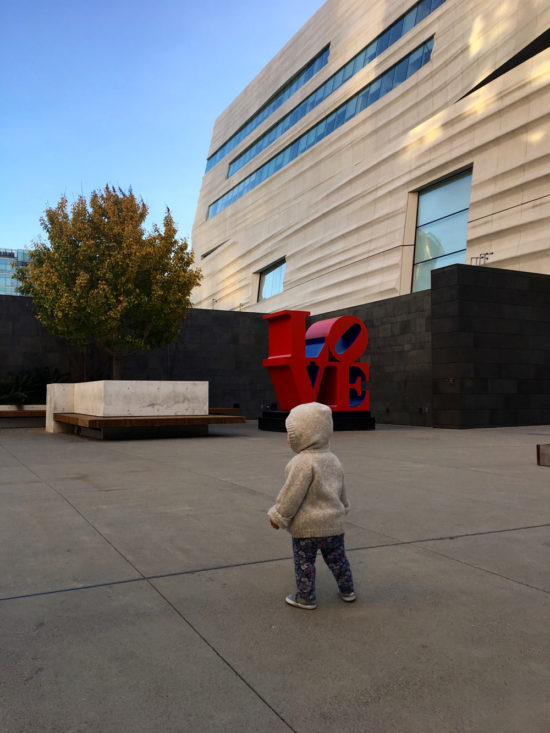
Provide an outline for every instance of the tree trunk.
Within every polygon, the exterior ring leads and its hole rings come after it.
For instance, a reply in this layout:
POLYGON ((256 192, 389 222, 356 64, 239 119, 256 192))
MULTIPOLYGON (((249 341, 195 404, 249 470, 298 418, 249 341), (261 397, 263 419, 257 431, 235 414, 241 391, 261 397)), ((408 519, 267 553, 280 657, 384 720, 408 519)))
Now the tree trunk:
POLYGON ((113 354, 112 357, 112 380, 120 380, 121 368, 121 356, 113 354))

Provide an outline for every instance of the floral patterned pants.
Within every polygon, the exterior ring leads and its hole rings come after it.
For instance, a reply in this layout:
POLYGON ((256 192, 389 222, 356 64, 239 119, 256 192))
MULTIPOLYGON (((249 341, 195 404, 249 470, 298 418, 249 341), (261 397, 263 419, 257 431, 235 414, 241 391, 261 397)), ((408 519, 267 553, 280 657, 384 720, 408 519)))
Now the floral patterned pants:
POLYGON ((354 591, 351 569, 345 553, 344 540, 344 534, 334 536, 307 538, 292 538, 297 592, 298 597, 304 601, 309 602, 315 602, 315 563, 318 550, 320 550, 325 562, 335 577, 340 594, 348 594, 354 591))

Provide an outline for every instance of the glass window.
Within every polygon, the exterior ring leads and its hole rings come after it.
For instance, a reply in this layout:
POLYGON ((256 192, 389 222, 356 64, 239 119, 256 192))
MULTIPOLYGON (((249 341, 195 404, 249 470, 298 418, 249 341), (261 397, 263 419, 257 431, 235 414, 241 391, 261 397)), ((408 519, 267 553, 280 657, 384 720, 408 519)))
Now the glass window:
POLYGON ((365 65, 375 58, 376 54, 377 42, 375 40, 366 47, 365 52, 365 65))
POLYGON ((466 250, 462 250, 458 252, 415 265, 413 271, 413 284, 412 288, 413 292, 429 289, 431 288, 431 274, 432 270, 447 266, 454 264, 465 264, 465 254, 466 250))
POLYGON ((356 73, 363 68, 366 64, 366 49, 363 49, 354 59, 353 61, 354 73, 356 73))
MULTIPOLYGON (((272 129, 271 133, 266 133, 249 148, 249 156, 245 161, 240 154, 229 166, 228 178, 243 166, 246 161, 253 158, 313 109, 346 81, 363 68, 374 58, 398 40, 445 0, 422 0, 398 19, 309 96, 302 103, 292 110, 272 129)), ((316 74, 316 65, 324 66, 328 57, 328 48, 308 70, 303 72, 294 82, 262 111, 256 115, 257 121, 253 127, 246 125, 235 137, 235 143, 222 154, 227 153, 263 120, 282 104, 292 93, 303 85, 305 76, 316 74)), ((380 96, 388 92, 397 84, 429 61, 433 42, 423 46, 409 63, 409 70, 400 69, 396 78, 384 77, 385 83, 380 96)), ((229 145, 230 140, 219 152, 229 145)), ((209 161, 219 154, 217 152, 209 161)))
POLYGON ((429 61, 432 51, 433 47, 433 41, 430 43, 425 44, 423 51, 422 64, 428 63, 426 62, 429 61))
POLYGON ((326 134, 328 134, 333 131, 335 127, 336 114, 334 111, 333 113, 329 115, 326 119, 326 134))
POLYGON ((417 70, 421 68, 422 64, 423 56, 423 49, 419 48, 412 53, 409 58, 409 66, 408 71, 409 75, 416 72, 417 70))
POLYGON ((424 19, 430 12, 431 0, 423 0, 419 4, 417 8, 417 23, 424 19))
MULTIPOLYGON (((429 60, 429 56, 434 40, 430 39, 393 66, 388 71, 360 90, 302 135, 292 141, 268 162, 249 175, 237 186, 231 189, 210 206, 208 216, 212 216, 225 208, 249 190, 268 178, 285 165, 329 134, 389 91, 407 79, 419 68, 429 60), (413 57, 417 63, 411 64, 413 57), (424 54, 426 47, 430 52, 424 54)), ((424 218, 424 210, 430 205, 435 187, 431 187, 425 191, 426 199, 421 201, 421 211, 418 227, 430 222, 424 218)), ((230 165, 236 169, 244 164, 241 156, 230 165)), ((259 149, 260 140, 248 150, 259 149)), ((460 210, 455 208, 452 213, 456 213, 460 210)), ((261 143, 263 149, 268 145, 261 143)), ((247 154, 246 159, 253 157, 247 154)))
POLYGON ((389 43, 390 45, 394 43, 401 38, 403 34, 403 29, 404 19, 403 17, 391 25, 389 29, 389 39, 390 37, 389 43))
POLYGON ((466 263, 467 227, 472 170, 470 170, 419 191, 412 288, 413 292, 431 288, 431 273, 433 269, 457 263, 466 263))
POLYGON ((413 28, 416 23, 416 5, 404 16, 403 21, 403 25, 402 29, 403 35, 413 28))
POLYGON ((333 89, 336 89, 342 85, 343 81, 343 69, 340 69, 333 77, 333 89))
POLYGON ((368 100, 369 92, 368 87, 358 95, 357 108, 357 112, 359 112, 366 108, 368 104, 368 100))
POLYGON ((419 196, 417 225, 419 226, 440 219, 458 211, 468 209, 470 196, 472 171, 470 170, 446 182, 437 184, 422 191, 419 196))
POLYGON ((279 293, 283 292, 283 285, 286 266, 286 261, 282 260, 266 268, 260 272, 260 278, 258 300, 263 300, 279 293))
POLYGON ((319 141, 319 140, 325 136, 325 134, 326 120, 322 120, 315 128, 315 142, 319 141))
POLYGON ((381 54, 389 47, 390 43, 390 31, 391 30, 387 29, 378 37, 377 42, 377 55, 381 54))
POLYGON ((380 95, 381 79, 379 78, 369 85, 368 90, 369 94, 368 101, 369 106, 378 100, 380 95))
POLYGON ((429 224, 418 227, 416 234, 415 263, 431 259, 463 249, 466 241, 468 210, 445 217, 429 224))
POLYGON ((395 71, 395 67, 390 68, 381 78, 381 82, 380 97, 381 97, 393 89, 393 78, 395 71))
POLYGON ((323 86, 323 99, 327 97, 333 92, 334 88, 334 80, 331 76, 323 86))
POLYGON ((354 73, 354 63, 352 59, 344 68, 343 72, 343 82, 346 82, 354 73))
POLYGON ((357 105, 358 98, 355 96, 347 102, 345 110, 345 114, 344 121, 351 119, 352 117, 356 115, 357 105))
POLYGON ((314 143, 315 139, 315 128, 314 128, 308 132, 305 136, 306 140, 306 148, 307 148, 311 147, 314 143))
POLYGON ((231 137, 207 160, 206 171, 208 171, 232 150, 249 134, 261 124, 264 120, 284 103, 289 96, 300 88, 328 62, 329 48, 327 47, 309 62, 307 67, 286 83, 279 91, 271 101, 267 102, 244 126, 231 137))
POLYGON ((394 79, 394 85, 398 85, 406 79, 408 75, 408 59, 404 59, 400 62, 399 62, 395 68, 394 79))

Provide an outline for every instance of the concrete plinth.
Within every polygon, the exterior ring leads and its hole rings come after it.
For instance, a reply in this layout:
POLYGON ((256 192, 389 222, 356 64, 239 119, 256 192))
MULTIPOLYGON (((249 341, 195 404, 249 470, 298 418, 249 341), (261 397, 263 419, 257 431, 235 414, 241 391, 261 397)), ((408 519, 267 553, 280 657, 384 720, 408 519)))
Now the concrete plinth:
POLYGON ((70 383, 54 383, 47 385, 46 418, 46 432, 53 433, 62 433, 72 432, 72 426, 59 423, 54 420, 54 413, 59 412, 72 412, 74 404, 74 384, 70 383))
POLYGON ((128 417, 184 415, 191 416, 208 414, 208 381, 176 381, 103 380, 71 384, 50 384, 47 389, 46 432, 71 432, 73 428, 69 425, 65 425, 54 420, 54 413, 76 413, 101 417, 128 417))
POLYGON ((183 381, 103 380, 99 381, 79 383, 74 386, 74 412, 104 417, 125 416, 190 415, 201 415, 208 414, 208 382, 183 381))

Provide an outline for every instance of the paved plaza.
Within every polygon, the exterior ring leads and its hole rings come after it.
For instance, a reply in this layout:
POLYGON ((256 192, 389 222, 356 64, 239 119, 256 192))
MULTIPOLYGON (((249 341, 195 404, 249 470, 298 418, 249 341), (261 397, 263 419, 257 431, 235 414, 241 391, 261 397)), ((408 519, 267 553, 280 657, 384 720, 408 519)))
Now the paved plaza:
POLYGON ((173 732, 424 733, 549 733, 550 709, 550 469, 536 465, 536 443, 550 443, 550 426, 454 431, 380 425, 374 432, 336 432, 331 445, 344 465, 352 508, 345 533, 359 600, 352 604, 341 603, 328 570, 318 561, 318 610, 304 611, 287 607, 283 597, 294 588, 289 534, 271 529, 266 514, 282 483, 284 467, 291 455, 283 434, 259 432, 254 421, 244 425, 212 427, 209 437, 104 442, 28 428, 0 429, 0 731, 7 733, 169 733, 173 732))

